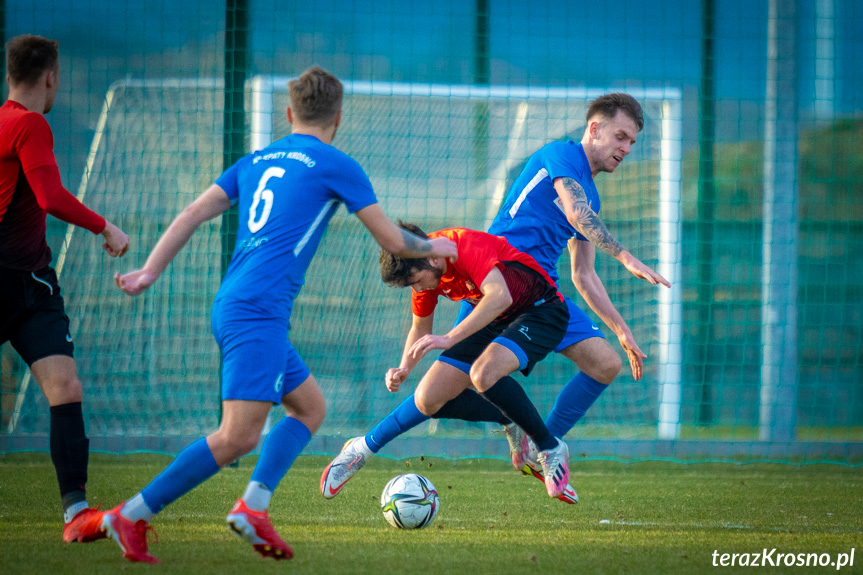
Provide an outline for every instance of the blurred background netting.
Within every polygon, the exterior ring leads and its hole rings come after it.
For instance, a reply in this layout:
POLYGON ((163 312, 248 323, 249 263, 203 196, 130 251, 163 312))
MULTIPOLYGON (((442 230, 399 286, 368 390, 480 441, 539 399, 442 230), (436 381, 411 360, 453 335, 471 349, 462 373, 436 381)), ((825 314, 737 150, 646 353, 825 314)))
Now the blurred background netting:
MULTIPOLYGON (((586 105, 602 92, 627 91, 641 101, 647 122, 632 153, 615 173, 597 176, 604 221, 629 251, 674 280, 675 290, 661 290, 634 278, 613 259, 598 253, 597 272, 647 357, 644 377, 636 383, 627 368, 568 436, 577 458, 694 460, 863 463, 863 81, 863 7, 853 0, 652 2, 487 2, 279 2, 248 0, 115 3, 78 0, 0 3, 4 38, 31 32, 60 40, 62 84, 50 119, 57 158, 66 188, 129 233, 132 245, 123 261, 110 260, 92 235, 49 217, 49 238, 71 320, 91 444, 95 450, 176 452, 191 440, 214 430, 219 420, 219 351, 210 333, 210 307, 233 247, 236 213, 203 225, 151 290, 135 299, 118 292, 111 276, 140 266, 173 217, 241 156, 289 133, 286 81, 317 64, 345 82, 344 121, 333 144, 356 159, 368 173, 386 213, 431 230, 455 226, 485 229, 527 158, 548 141, 582 138, 586 105)), ((292 339, 324 390, 330 411, 308 451, 332 454, 345 439, 367 431, 405 397, 385 390, 382 374, 398 362, 410 321, 408 290, 389 289, 380 282, 376 244, 353 216, 341 209, 331 223, 294 309, 292 339)), ((5 344, 0 352, 2 388, 0 451, 47 450, 48 406, 14 349, 5 344)), ((381 452, 390 456, 502 457, 507 443, 488 426, 441 420, 420 426, 381 452)), ((543 415, 576 368, 556 355, 520 380, 543 415)), ((569 258, 559 261, 560 289, 586 309, 569 279, 569 258)), ((448 330, 458 306, 443 302, 435 331, 448 330)), ((423 360, 411 379, 417 380, 431 360, 423 360)))

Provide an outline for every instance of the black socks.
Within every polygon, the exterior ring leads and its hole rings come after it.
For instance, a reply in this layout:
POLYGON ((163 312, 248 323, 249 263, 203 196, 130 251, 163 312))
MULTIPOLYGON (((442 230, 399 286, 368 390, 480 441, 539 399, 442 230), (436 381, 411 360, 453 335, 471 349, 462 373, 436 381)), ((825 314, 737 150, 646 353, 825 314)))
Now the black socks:
POLYGON ((56 470, 64 510, 74 504, 85 500, 89 451, 89 441, 85 434, 81 402, 76 402, 50 407, 50 446, 51 458, 56 470))
POLYGON ((527 396, 522 387, 510 375, 501 379, 490 388, 480 394, 495 406, 514 423, 523 429, 526 434, 533 439, 539 451, 546 451, 558 446, 557 440, 550 433, 535 407, 527 396))
POLYGON ((511 422, 495 405, 484 399, 472 389, 466 389, 458 396, 447 403, 431 417, 438 419, 454 419, 475 422, 495 422, 505 426, 511 422))

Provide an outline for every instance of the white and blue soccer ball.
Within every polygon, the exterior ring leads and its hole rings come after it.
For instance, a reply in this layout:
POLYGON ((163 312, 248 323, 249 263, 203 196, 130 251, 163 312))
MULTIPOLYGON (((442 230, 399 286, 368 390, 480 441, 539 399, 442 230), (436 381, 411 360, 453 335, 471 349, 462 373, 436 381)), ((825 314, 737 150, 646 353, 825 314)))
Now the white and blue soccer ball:
POLYGON ((392 526, 402 529, 417 529, 427 527, 437 515, 440 505, 438 494, 433 485, 425 476, 410 473, 400 475, 389 481, 382 492, 381 501, 383 515, 392 526))

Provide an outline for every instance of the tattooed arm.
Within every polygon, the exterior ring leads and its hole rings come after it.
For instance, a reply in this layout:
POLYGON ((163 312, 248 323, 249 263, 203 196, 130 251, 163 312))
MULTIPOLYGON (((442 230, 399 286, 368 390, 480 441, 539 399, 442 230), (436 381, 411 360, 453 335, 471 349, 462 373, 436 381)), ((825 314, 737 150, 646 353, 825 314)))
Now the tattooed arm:
POLYGON ((597 247, 619 261, 634 275, 655 285, 660 284, 670 287, 668 281, 652 269, 644 264, 621 246, 612 235, 599 217, 592 209, 589 204, 583 187, 574 179, 567 177, 554 178, 554 186, 563 204, 568 221, 574 227, 597 247))
POLYGON ((456 244, 447 238, 422 239, 398 227, 386 217, 378 204, 372 204, 356 212, 357 217, 370 232, 378 244, 385 250, 396 255, 408 258, 435 257, 448 257, 454 260, 457 256, 456 244))
POLYGON ((578 231, 592 242, 595 246, 617 259, 624 249, 612 235, 599 217, 592 209, 589 204, 583 187, 574 179, 567 177, 554 179, 554 186, 563 203, 568 220, 578 231))

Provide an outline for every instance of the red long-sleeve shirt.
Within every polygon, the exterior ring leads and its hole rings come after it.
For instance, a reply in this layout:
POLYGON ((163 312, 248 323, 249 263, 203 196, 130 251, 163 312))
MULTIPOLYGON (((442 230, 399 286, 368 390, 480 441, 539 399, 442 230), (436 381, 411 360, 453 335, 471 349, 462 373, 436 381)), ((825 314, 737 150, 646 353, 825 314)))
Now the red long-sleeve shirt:
POLYGON ((106 220, 82 204, 63 187, 53 151, 53 137, 50 127, 42 114, 31 112, 17 102, 9 100, 0 109, 0 267, 30 271, 41 269, 51 262, 51 252, 46 243, 46 219, 48 214, 97 234, 105 230, 106 220))

